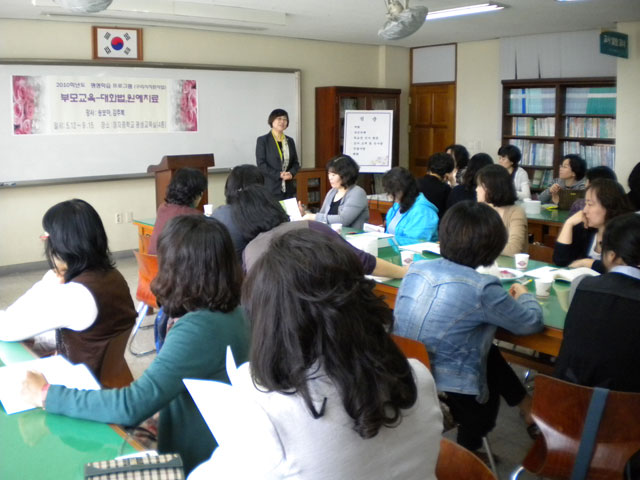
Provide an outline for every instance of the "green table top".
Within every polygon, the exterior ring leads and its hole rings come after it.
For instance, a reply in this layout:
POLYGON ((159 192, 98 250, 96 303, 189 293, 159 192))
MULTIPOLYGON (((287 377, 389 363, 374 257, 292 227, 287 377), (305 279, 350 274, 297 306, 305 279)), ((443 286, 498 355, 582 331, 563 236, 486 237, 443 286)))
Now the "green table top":
MULTIPOLYGON (((546 326, 563 330, 566 313, 568 309, 569 303, 570 284, 562 281, 555 281, 551 291, 551 295, 547 298, 543 299, 536 297, 543 310, 544 322, 546 326)), ((398 247, 390 247, 379 248, 378 256, 386 260, 399 265, 401 264, 401 259, 398 247)), ((499 256, 497 262, 499 266, 505 268, 514 268, 514 258, 506 256, 499 256)), ((414 254, 414 261, 433 260, 441 257, 433 253, 425 252, 422 254, 414 254)), ((531 270, 548 265, 547 263, 533 260, 530 259, 527 270, 531 270)), ((394 287, 399 287, 401 283, 401 279, 393 279, 382 283, 394 287)), ((535 288, 533 280, 526 286, 535 297, 535 288)), ((503 282, 505 288, 508 289, 512 282, 503 282)))
MULTIPOLYGON (((41 409, 37 409, 9 415, 1 407, 0 412, 0 479, 49 479, 82 480, 84 476, 84 464, 91 462, 112 459, 120 455, 135 453, 135 449, 107 424, 75 419, 59 415, 51 414, 41 409)), ((32 354, 20 343, 0 342, 0 366, 33 359, 32 354)))
POLYGON ((526 213, 527 219, 531 221, 532 220, 542 221, 563 224, 569 216, 569 210, 559 210, 555 207, 548 208, 551 206, 549 205, 543 205, 541 209, 540 213, 536 214, 526 213))

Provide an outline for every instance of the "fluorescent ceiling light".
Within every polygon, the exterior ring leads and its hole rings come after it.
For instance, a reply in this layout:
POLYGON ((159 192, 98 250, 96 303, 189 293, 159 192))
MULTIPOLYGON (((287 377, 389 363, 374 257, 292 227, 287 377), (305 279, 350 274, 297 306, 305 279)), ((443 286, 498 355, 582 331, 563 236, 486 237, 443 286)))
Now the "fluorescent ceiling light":
POLYGON ((491 12, 504 9, 504 7, 497 4, 487 3, 474 5, 434 11, 430 11, 427 15, 426 20, 432 20, 457 16, 491 12))

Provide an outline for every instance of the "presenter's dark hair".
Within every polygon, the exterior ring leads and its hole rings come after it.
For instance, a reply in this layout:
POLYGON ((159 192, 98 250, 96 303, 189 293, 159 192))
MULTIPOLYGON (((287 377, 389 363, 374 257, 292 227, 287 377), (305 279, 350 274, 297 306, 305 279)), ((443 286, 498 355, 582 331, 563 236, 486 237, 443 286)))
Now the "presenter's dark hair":
POLYGON ((231 238, 225 226, 216 219, 194 215, 182 215, 170 220, 161 233, 158 244, 158 256, 159 272, 151 284, 151 289, 166 313, 172 317, 179 317, 189 312, 201 309, 225 312, 231 311, 238 306, 240 299, 241 273, 231 238))
POLYGON ((593 192, 602 206, 606 209, 605 222, 607 223, 612 219, 620 215, 634 211, 633 207, 621 184, 612 180, 599 178, 590 183, 586 190, 593 192))
POLYGON ((70 281, 82 272, 89 270, 106 271, 114 267, 108 247, 108 241, 104 227, 99 215, 93 207, 84 200, 74 199, 56 204, 48 209, 42 220, 42 227, 48 235, 45 241, 45 255, 51 269, 56 270, 54 259, 56 258, 66 263, 67 269, 63 276, 65 283, 70 281))
POLYGON ((476 185, 476 175, 479 170, 488 165, 493 165, 493 160, 490 155, 483 153, 478 153, 472 156, 463 175, 461 183, 467 191, 475 191, 476 185))
POLYGON ((419 192, 416 181, 410 172, 405 167, 395 167, 384 174, 382 181, 382 185, 386 194, 394 196, 400 193, 402 196, 400 203, 400 214, 408 211, 413 205, 420 192, 419 192))
POLYGON ((485 202, 497 207, 513 205, 517 199, 517 196, 512 178, 507 169, 500 165, 494 164, 483 167, 479 170, 476 176, 476 184, 482 186, 485 190, 485 202))
POLYGON ((500 156, 507 157, 513 165, 514 173, 517 169, 519 163, 522 157, 521 152, 519 148, 513 145, 508 145, 498 148, 498 154, 500 156))
POLYGON ((461 170, 467 167, 469 160, 469 153, 467 149, 463 145, 457 144, 453 144, 448 146, 443 150, 446 152, 450 150, 455 161, 455 165, 457 169, 461 170))
POLYGON ((498 213, 487 204, 469 201, 463 201, 457 203, 448 209, 440 223, 439 230, 440 250, 443 257, 455 263, 474 268, 491 265, 501 253, 507 242, 508 236, 507 231, 498 213))
POLYGON ((268 231, 289 220, 288 216, 277 199, 262 185, 255 184, 238 191, 231 204, 231 211, 232 217, 242 234, 245 241, 249 242, 259 234, 268 231))
POLYGON ((568 154, 563 156, 562 162, 568 159, 572 171, 575 175, 577 180, 583 179, 586 173, 587 169, 587 164, 585 160, 578 155, 574 154, 568 154))
POLYGON ((167 188, 165 199, 166 203, 193 207, 196 197, 203 194, 207 187, 208 182, 206 177, 200 170, 193 168, 180 168, 173 176, 167 188))
POLYGON ((347 155, 339 155, 332 158, 327 165, 327 171, 339 175, 341 179, 341 185, 347 188, 355 184, 357 180, 359 172, 359 166, 353 159, 353 158, 347 155))
POLYGON ((323 417, 325 404, 319 410, 314 406, 307 379, 320 369, 335 383, 345 409, 353 421, 353 429, 363 438, 373 438, 383 426, 396 426, 401 418, 401 410, 411 407, 417 399, 417 388, 408 362, 388 334, 393 324, 393 313, 380 297, 373 293, 374 283, 364 277, 362 265, 353 251, 307 229, 301 229, 279 236, 251 269, 243 286, 243 304, 252 325, 252 334, 250 359, 253 378, 258 387, 271 391, 300 394, 314 419, 323 417))
MULTIPOLYGON (((598 178, 606 178, 617 182, 617 176, 614 171, 610 168, 606 166, 596 166, 587 170, 586 174, 586 178, 591 182, 598 178)), ((640 177, 640 168, 638 171, 640 177)))
POLYGON ((623 260, 626 265, 633 266, 640 269, 640 215, 636 213, 628 213, 617 217, 613 219, 607 224, 603 235, 602 246, 602 250, 603 254, 607 252, 612 251, 623 260))
POLYGON ((256 184, 263 185, 264 183, 264 177, 256 165, 244 164, 234 167, 227 178, 225 185, 225 198, 227 204, 231 204, 238 193, 240 191, 247 187, 247 186, 256 184))
POLYGON ((444 177, 444 175, 453 171, 455 167, 455 163, 453 157, 449 154, 440 152, 434 154, 429 157, 427 167, 429 172, 439 175, 440 177, 444 177))
POLYGON ((270 114, 268 118, 268 123, 271 128, 274 121, 277 117, 283 116, 286 117, 287 125, 288 127, 289 123, 289 117, 287 112, 283 109, 278 108, 278 109, 273 110, 270 114))

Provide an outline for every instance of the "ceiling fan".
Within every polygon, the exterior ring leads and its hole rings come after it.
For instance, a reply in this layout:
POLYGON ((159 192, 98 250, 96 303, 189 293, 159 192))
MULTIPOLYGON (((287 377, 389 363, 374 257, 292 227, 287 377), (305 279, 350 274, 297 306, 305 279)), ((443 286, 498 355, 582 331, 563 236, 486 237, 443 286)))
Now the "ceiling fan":
POLYGON ((394 40, 404 38, 416 32, 422 25, 425 21, 428 10, 426 6, 408 7, 409 0, 404 0, 404 5, 398 0, 384 0, 387 8, 387 20, 383 26, 378 32, 378 35, 385 40, 394 40))
POLYGON ((53 0, 63 8, 72 12, 80 14, 87 13, 94 13, 102 11, 108 8, 112 2, 112 0, 53 0))

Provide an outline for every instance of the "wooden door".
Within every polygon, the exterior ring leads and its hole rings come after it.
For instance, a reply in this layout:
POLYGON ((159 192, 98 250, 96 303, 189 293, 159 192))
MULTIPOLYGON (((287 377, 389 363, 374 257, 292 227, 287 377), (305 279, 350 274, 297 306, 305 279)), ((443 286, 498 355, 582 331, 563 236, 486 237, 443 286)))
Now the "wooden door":
POLYGON ((410 89, 411 105, 410 103, 409 163, 412 174, 417 177, 422 176, 426 173, 427 159, 434 153, 444 151, 445 147, 454 143, 455 131, 455 101, 456 91, 455 82, 446 84, 412 85, 410 89))

